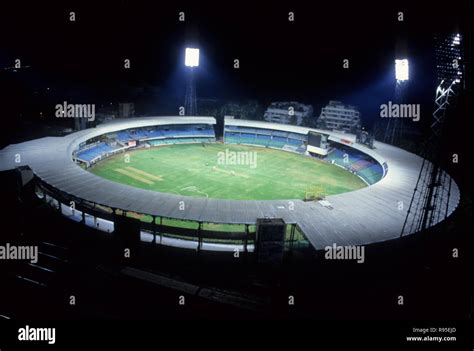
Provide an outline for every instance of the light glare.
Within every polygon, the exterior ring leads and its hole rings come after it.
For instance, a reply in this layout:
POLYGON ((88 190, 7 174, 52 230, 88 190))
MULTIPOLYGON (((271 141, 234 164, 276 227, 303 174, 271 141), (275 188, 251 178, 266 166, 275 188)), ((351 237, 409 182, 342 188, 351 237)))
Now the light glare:
POLYGON ((186 48, 185 55, 185 66, 191 67, 195 67, 199 66, 199 49, 193 48, 186 48))
POLYGON ((395 60, 395 74, 397 81, 405 81, 409 79, 409 66, 408 61, 407 59, 397 60, 399 59, 395 60))

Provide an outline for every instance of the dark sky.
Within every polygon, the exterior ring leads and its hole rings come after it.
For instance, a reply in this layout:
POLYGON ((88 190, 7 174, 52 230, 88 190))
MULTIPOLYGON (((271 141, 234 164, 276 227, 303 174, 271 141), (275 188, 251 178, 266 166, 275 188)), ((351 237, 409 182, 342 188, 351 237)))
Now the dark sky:
POLYGON ((230 1, 185 3, 180 1, 158 1, 137 5, 135 1, 118 1, 87 5, 70 3, 3 4, 0 16, 1 29, 0 68, 12 66, 14 59, 21 58, 22 64, 32 66, 22 72, 1 71, 0 84, 5 93, 7 110, 18 111, 18 107, 43 102, 54 105, 58 99, 94 103, 127 100, 130 88, 146 88, 142 93, 159 92, 158 105, 163 97, 181 99, 184 91, 183 53, 189 31, 194 32, 202 54, 197 76, 199 97, 237 100, 256 99, 265 104, 273 100, 294 100, 314 104, 316 112, 330 99, 338 99, 361 106, 363 117, 369 120, 381 103, 393 97, 394 85, 393 61, 396 55, 405 53, 411 60, 411 80, 407 96, 413 102, 428 103, 434 94, 433 56, 433 35, 437 32, 458 30, 453 25, 467 23, 467 1, 452 0, 448 3, 428 1, 361 1, 301 2, 288 1, 284 4, 230 1), (122 65, 125 58, 131 59, 132 68, 126 71, 122 65), (347 57, 350 61, 350 70, 342 69, 342 61, 347 57), (178 11, 185 11, 186 19, 184 23, 178 21, 178 11), (69 22, 69 11, 76 11, 76 22, 69 22), (404 11, 404 22, 397 22, 397 11, 404 11), (240 59, 240 70, 233 69, 234 58, 240 59), (295 22, 287 20, 289 11, 295 11, 295 22))

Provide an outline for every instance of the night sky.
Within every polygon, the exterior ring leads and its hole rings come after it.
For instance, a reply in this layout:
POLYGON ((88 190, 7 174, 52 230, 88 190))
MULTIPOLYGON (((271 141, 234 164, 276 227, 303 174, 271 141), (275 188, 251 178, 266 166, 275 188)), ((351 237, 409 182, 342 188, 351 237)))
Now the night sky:
POLYGON ((0 82, 9 118, 22 114, 22 118, 35 118, 38 108, 52 114, 55 104, 64 101, 101 104, 109 102, 132 101, 141 93, 156 107, 183 100, 185 72, 183 52, 187 42, 191 41, 201 48, 201 63, 197 75, 198 97, 238 101, 254 98, 264 105, 277 100, 294 100, 315 105, 315 115, 331 98, 360 106, 364 124, 370 125, 381 104, 394 97, 394 59, 396 55, 409 57, 411 66, 411 80, 406 94, 408 102, 418 103, 430 114, 434 94, 433 35, 438 32, 466 31, 468 8, 467 1, 454 0, 443 6, 431 2, 398 1, 388 2, 361 1, 354 3, 333 1, 329 4, 288 2, 278 5, 273 2, 262 3, 223 2, 215 3, 170 1, 164 6, 161 1, 138 5, 131 1, 119 1, 85 6, 79 2, 54 4, 43 2, 34 5, 2 4, 0 15, 1 34, 0 68, 11 67, 17 57, 28 67, 18 72, 2 69, 0 82), (131 70, 124 70, 122 61, 127 58, 131 60, 131 70), (178 11, 185 11, 186 22, 178 22, 178 11), (342 59, 350 59, 350 69, 342 69, 342 59), (295 22, 288 22, 288 11, 295 11, 295 22), (397 11, 404 11, 404 22, 397 22, 397 11), (69 22, 69 11, 76 12, 76 22, 69 22), (234 58, 240 59, 240 69, 233 69, 234 58))

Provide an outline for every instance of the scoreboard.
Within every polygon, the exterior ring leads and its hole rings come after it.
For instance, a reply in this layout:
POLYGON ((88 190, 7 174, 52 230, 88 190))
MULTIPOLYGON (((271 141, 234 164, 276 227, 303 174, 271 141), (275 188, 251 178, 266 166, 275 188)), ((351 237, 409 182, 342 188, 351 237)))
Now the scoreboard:
POLYGON ((308 139, 307 150, 308 152, 323 156, 327 155, 328 151, 328 135, 323 133, 315 132, 311 131, 309 132, 308 133, 308 139))

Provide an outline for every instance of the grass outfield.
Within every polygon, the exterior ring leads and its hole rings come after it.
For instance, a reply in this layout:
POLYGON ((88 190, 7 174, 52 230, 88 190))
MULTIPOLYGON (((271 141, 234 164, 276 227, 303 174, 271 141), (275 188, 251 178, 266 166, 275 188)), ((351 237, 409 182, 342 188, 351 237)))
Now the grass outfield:
POLYGON ((267 148, 216 143, 203 146, 199 144, 172 145, 134 151, 129 153, 129 162, 126 162, 125 154, 119 154, 106 159, 89 169, 92 173, 110 180, 140 188, 181 195, 225 199, 246 200, 302 199, 310 193, 329 195, 347 192, 366 187, 365 183, 356 176, 336 166, 301 155, 267 148), (219 162, 219 153, 225 151, 232 152, 255 152, 256 161, 253 165, 231 164, 233 159, 227 159, 226 163, 219 162))

